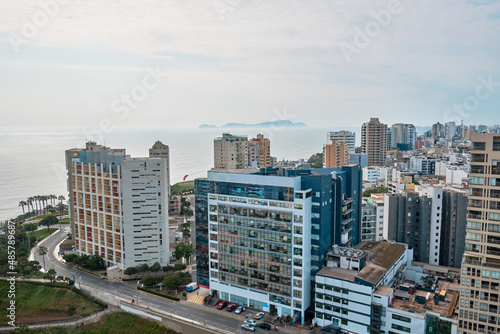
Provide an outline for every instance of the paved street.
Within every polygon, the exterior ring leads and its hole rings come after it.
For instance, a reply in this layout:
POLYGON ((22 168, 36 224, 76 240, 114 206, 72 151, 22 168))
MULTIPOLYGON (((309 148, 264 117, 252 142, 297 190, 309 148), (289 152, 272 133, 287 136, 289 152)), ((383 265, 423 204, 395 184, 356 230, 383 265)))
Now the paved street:
MULTIPOLYGON (((76 280, 76 286, 81 285, 82 289, 93 291, 109 298, 118 297, 122 298, 127 301, 133 300, 141 306, 149 307, 153 310, 159 310, 165 312, 184 318, 188 322, 193 321, 227 331, 230 333, 248 333, 240 328, 245 316, 218 310, 214 308, 195 304, 184 301, 180 302, 169 301, 169 300, 136 290, 137 281, 119 282, 108 281, 84 272, 79 271, 68 266, 58 261, 53 253, 56 247, 66 236, 68 232, 68 227, 64 227, 63 230, 55 233, 42 243, 48 248, 48 253, 45 257, 46 269, 54 268, 58 275, 66 276, 70 277, 74 276, 76 280)), ((211 333, 212 331, 199 328, 194 329, 185 327, 181 329, 177 326, 186 326, 180 321, 176 320, 172 320, 172 328, 183 333, 211 333)), ((308 333, 310 330, 293 330, 287 329, 286 332, 301 333, 308 333)), ((35 259, 43 264, 41 257, 35 250, 35 259)), ((258 328, 257 327, 256 332, 268 332, 258 328)), ((280 331, 285 331, 283 327, 280 331)))

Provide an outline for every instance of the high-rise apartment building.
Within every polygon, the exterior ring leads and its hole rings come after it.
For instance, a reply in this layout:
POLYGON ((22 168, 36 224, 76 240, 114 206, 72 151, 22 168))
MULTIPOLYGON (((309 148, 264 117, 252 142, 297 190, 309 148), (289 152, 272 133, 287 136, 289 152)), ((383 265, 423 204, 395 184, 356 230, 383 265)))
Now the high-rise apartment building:
POLYGON ((387 125, 379 122, 379 118, 371 118, 369 122, 363 123, 361 131, 361 145, 362 153, 368 154, 368 162, 369 166, 384 166, 386 157, 387 147, 387 125))
POLYGON ((448 187, 443 190, 442 213, 441 235, 440 258, 439 263, 443 266, 460 268, 465 246, 465 237, 467 214, 468 190, 457 188, 448 187))
POLYGON ((459 334, 486 333, 500 333, 500 306, 499 302, 500 288, 500 173, 500 134, 474 133, 471 136, 472 145, 471 150, 471 168, 470 172, 468 214, 466 230, 465 250, 462 264, 461 285, 463 293, 461 294, 459 316, 459 334))
POLYGON ((217 169, 242 169, 247 168, 248 162, 248 136, 234 135, 227 133, 223 133, 222 137, 218 137, 214 139, 214 167, 217 169))
POLYGON ((151 158, 131 158, 124 149, 112 149, 89 141, 84 149, 73 149, 65 151, 68 175, 69 207, 73 237, 78 254, 100 254, 108 265, 123 269, 145 263, 151 265, 156 262, 165 265, 169 263, 168 214, 169 186, 168 167, 168 147, 157 141, 150 151, 151 158))
POLYGON ((323 168, 341 168, 345 164, 349 164, 349 156, 347 146, 348 146, 346 142, 340 142, 335 140, 331 140, 329 144, 323 144, 323 168))
POLYGON ((389 194, 385 195, 384 216, 385 233, 387 233, 385 239, 408 244, 414 251, 414 260, 432 264, 439 265, 441 229, 443 190, 441 187, 421 187, 417 192, 401 192, 398 194, 389 194))
POLYGON ((407 147, 409 151, 415 149, 416 137, 416 129, 414 125, 410 124, 396 123, 391 126, 391 146, 390 144, 391 149, 398 149, 403 146, 407 147))
POLYGON ((272 160, 270 154, 270 141, 268 138, 264 138, 263 134, 258 134, 257 137, 252 139, 248 141, 248 160, 247 165, 250 167, 256 167, 260 168, 265 167, 272 167, 272 160))
POLYGON ((456 122, 449 122, 445 123, 445 138, 448 140, 452 140, 453 138, 456 134, 457 127, 455 123, 456 122))
POLYGON ((347 145, 347 150, 349 154, 351 154, 355 153, 355 133, 348 131, 344 130, 340 131, 328 132, 327 135, 326 139, 326 143, 330 143, 331 141, 335 141, 348 144, 347 145))
POLYGON ((195 207, 197 246, 197 282, 217 292, 219 298, 273 313, 290 315, 296 320, 304 321, 304 315, 311 302, 311 278, 323 266, 325 254, 332 244, 353 245, 359 242, 359 223, 361 215, 361 175, 359 166, 343 166, 343 169, 313 169, 287 168, 248 169, 235 172, 220 170, 209 171, 207 179, 196 179, 195 184, 195 207))

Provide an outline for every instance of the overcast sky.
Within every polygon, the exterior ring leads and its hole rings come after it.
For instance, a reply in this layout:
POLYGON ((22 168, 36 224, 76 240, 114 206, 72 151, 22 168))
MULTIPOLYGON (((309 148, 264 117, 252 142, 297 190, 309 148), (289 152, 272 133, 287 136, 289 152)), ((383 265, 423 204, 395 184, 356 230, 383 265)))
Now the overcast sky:
POLYGON ((314 126, 359 126, 373 116, 386 123, 406 122, 421 125, 464 119, 465 124, 500 124, 500 1, 420 0, 383 1, 369 0, 202 0, 125 0, 119 1, 87 0, 0 0, 0 73, 1 129, 67 130, 100 127, 104 129, 139 127, 147 128, 192 127, 205 123, 221 125, 227 122, 253 123, 284 118, 314 126))

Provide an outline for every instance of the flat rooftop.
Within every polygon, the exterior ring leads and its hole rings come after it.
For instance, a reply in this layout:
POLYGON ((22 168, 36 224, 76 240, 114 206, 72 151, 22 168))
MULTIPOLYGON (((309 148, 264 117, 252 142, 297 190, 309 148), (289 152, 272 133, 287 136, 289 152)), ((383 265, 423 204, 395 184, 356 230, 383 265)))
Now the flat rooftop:
POLYGON ((435 291, 430 293, 430 298, 423 304, 417 303, 415 300, 417 296, 426 298, 428 293, 427 291, 417 289, 413 295, 409 295, 410 297, 408 301, 406 301, 394 298, 392 302, 392 308, 404 311, 409 312, 410 306, 413 306, 414 313, 419 314, 425 314, 425 312, 429 311, 440 314, 440 315, 448 318, 452 318, 458 301, 459 293, 454 291, 459 291, 459 284, 440 280, 435 291), (438 304, 434 304, 434 294, 442 294, 445 300, 439 300, 438 304))
POLYGON ((319 275, 334 278, 350 281, 354 283, 356 276, 357 271, 336 267, 328 267, 324 266, 320 271, 318 271, 316 275, 319 275))

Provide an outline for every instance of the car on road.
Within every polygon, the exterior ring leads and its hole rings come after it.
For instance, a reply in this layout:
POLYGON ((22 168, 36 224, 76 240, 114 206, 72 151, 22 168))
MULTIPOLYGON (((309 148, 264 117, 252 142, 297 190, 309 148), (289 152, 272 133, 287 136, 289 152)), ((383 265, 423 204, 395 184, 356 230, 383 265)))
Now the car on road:
POLYGON ((247 324, 255 327, 256 325, 257 327, 257 321, 250 319, 248 319, 244 321, 243 324, 247 324))
POLYGON ((222 310, 223 309, 228 305, 228 302, 226 301, 221 301, 216 305, 216 309, 222 310))
POLYGON ((229 304, 226 309, 226 311, 231 312, 237 307, 237 305, 233 303, 234 304, 229 304))
POLYGON ((242 312, 246 310, 247 309, 243 306, 238 306, 234 312, 237 314, 241 314, 242 312))
POLYGON ((262 319, 265 315, 265 314, 264 312, 261 312, 257 313, 254 317, 254 319, 258 320, 262 319))
POLYGON ((260 328, 263 329, 270 330, 271 328, 271 324, 267 322, 261 322, 259 325, 260 328))
POLYGON ((241 328, 247 330, 249 330, 253 332, 255 331, 255 327, 251 325, 247 324, 243 323, 245 324, 242 324, 241 328))

